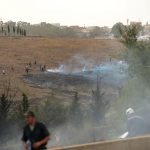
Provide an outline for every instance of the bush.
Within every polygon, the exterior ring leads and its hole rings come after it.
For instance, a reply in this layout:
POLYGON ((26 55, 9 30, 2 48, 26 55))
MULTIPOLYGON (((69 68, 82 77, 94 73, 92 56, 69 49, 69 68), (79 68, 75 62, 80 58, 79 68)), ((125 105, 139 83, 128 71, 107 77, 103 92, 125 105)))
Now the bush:
POLYGON ((79 99, 78 92, 75 92, 74 98, 72 103, 71 103, 69 116, 71 116, 69 118, 72 124, 77 127, 77 126, 81 125, 81 124, 83 120, 83 113, 81 109, 81 104, 79 99))
POLYGON ((44 122, 48 125, 52 127, 55 126, 65 123, 67 119, 68 114, 68 110, 67 106, 66 106, 60 102, 61 101, 53 96, 52 96, 48 98, 47 97, 46 101, 41 104, 37 109, 37 114, 36 114, 38 119, 44 122))

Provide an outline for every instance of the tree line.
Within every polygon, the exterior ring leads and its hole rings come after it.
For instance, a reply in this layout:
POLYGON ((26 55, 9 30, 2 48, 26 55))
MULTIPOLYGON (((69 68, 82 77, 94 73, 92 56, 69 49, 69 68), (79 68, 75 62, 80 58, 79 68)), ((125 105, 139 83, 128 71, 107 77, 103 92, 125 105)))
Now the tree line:
POLYGON ((1 36, 26 36, 26 30, 18 26, 2 25, 4 26, 1 26, 1 31, 0 32, 1 36))
POLYGON ((54 25, 46 22, 37 24, 32 24, 25 22, 20 21, 18 22, 9 21, 5 23, 1 22, 1 36, 27 36, 25 35, 31 36, 53 37, 71 37, 84 38, 88 38, 105 37, 109 37, 110 33, 110 28, 106 27, 97 27, 99 26, 92 27, 88 27, 70 26, 66 26, 54 25))
POLYGON ((127 49, 124 53, 123 55, 125 60, 128 62, 129 66, 129 72, 132 77, 135 77, 136 75, 136 78, 141 79, 145 82, 146 85, 150 85, 149 78, 150 73, 149 69, 150 65, 150 40, 138 40, 138 36, 143 33, 143 29, 142 25, 137 24, 125 25, 121 24, 123 23, 117 23, 113 26, 112 31, 112 32, 116 38, 120 39, 120 41, 124 44, 127 49))
POLYGON ((125 84, 121 92, 121 94, 119 98, 115 104, 114 102, 114 108, 115 115, 111 117, 115 118, 117 118, 119 123, 119 121, 121 121, 123 127, 125 116, 119 114, 121 113, 125 110, 130 107, 134 108, 137 114, 141 114, 150 124, 149 116, 150 118, 150 108, 149 110, 150 102, 150 98, 149 100, 150 94, 149 95, 150 87, 150 82, 149 78, 150 74, 150 40, 139 40, 137 37, 143 33, 143 27, 139 24, 137 24, 125 25, 121 23, 117 23, 112 27, 112 32, 115 36, 124 46, 124 50, 120 53, 121 59, 127 62, 128 66, 128 72, 129 76, 128 78, 129 82, 127 82, 126 86, 125 84))

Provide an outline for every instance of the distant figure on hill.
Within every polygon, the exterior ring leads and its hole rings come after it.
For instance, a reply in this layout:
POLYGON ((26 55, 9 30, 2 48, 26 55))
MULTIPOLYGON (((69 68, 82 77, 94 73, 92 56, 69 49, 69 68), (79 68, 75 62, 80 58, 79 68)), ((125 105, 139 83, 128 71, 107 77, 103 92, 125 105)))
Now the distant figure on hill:
POLYGON ((42 73, 44 70, 44 66, 41 67, 42 73))
POLYGON ((36 59, 34 62, 35 66, 37 63, 36 59))
POLYGON ((29 69, 28 64, 25 68, 26 73, 28 74, 29 73, 29 69))
POLYGON ((44 70, 45 72, 46 70, 46 65, 43 66, 44 70))
POLYGON ((28 111, 25 115, 26 121, 26 126, 24 128, 22 138, 23 146, 25 150, 43 150, 47 149, 46 146, 49 140, 50 136, 50 134, 48 130, 44 124, 40 122, 38 122, 35 115, 32 111, 28 111))
POLYGON ((2 72, 3 75, 6 75, 6 73, 4 69, 2 72))
POLYGON ((40 65, 40 71, 42 71, 42 65, 40 65))
POLYGON ((112 62, 112 58, 110 56, 110 62, 112 62))
POLYGON ((45 71, 45 69, 43 65, 40 65, 40 71, 43 71, 41 72, 45 71))
POLYGON ((40 71, 44 72, 45 70, 46 72, 46 65, 40 65, 40 71))
POLYGON ((14 67, 12 65, 11 70, 13 73, 14 71, 14 67))
POLYGON ((29 62, 29 66, 31 69, 32 65, 31 62, 29 62))

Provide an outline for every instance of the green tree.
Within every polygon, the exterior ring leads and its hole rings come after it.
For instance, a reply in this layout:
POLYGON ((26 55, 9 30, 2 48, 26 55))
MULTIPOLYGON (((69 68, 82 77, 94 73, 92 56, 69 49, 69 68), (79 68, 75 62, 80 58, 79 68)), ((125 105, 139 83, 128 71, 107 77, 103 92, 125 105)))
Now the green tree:
POLYGON ((108 110, 109 102, 105 101, 104 98, 104 94, 106 94, 102 91, 101 82, 102 78, 99 77, 99 75, 97 75, 97 86, 96 90, 93 90, 92 93, 93 100, 92 105, 92 112, 93 116, 92 114, 93 120, 95 125, 100 125, 104 120, 105 122, 105 115, 107 108, 108 110))
POLYGON ((15 37, 16 30, 15 26, 13 26, 13 33, 15 37))
POLYGON ((24 30, 24 36, 26 36, 26 30, 24 30))
POLYGON ((13 110, 14 101, 17 95, 18 91, 18 87, 16 87, 15 82, 14 84, 13 78, 5 77, 6 76, 0 78, 0 106, 1 114, 3 114, 3 113, 7 115, 1 115, 6 117, 3 118, 7 118, 8 113, 11 116, 11 112, 10 114, 9 112, 13 110))
POLYGON ((149 67, 150 65, 150 42, 148 41, 138 41, 137 39, 138 35, 142 29, 142 27, 138 25, 134 24, 134 25, 127 26, 123 35, 122 36, 122 41, 127 48, 128 49, 124 52, 125 54, 125 61, 126 59, 129 65, 129 72, 131 76, 134 76, 142 78, 147 82, 145 83, 149 83, 149 79, 150 71, 149 67))
POLYGON ((22 29, 20 27, 19 31, 20 37, 22 34, 22 29))
POLYGON ((3 26, 1 30, 3 31, 1 31, 2 33, 2 37, 4 34, 4 29, 3 26))
POLYGON ((2 121, 7 120, 8 116, 9 113, 13 104, 13 101, 9 100, 7 96, 4 94, 2 94, 0 98, 0 120, 2 121))
POLYGON ((149 77, 150 75, 150 42, 139 41, 138 43, 137 41, 133 47, 132 48, 130 44, 130 47, 126 53, 125 57, 128 62, 129 66, 129 71, 130 75, 139 79, 142 79, 144 81, 145 85, 150 85, 149 77))
MULTIPOLYGON (((0 98, 0 132, 3 134, 4 131, 6 131, 7 123, 10 111, 11 111, 12 103, 13 105, 12 101, 9 100, 5 94, 2 94, 0 98)), ((1 138, 1 134, 0 136, 1 138)))
POLYGON ((26 94, 24 93, 21 95, 23 96, 22 103, 22 108, 21 108, 23 113, 25 113, 29 110, 29 106, 30 106, 28 98, 26 94))
POLYGON ((122 23, 118 22, 120 23, 116 23, 112 28, 111 33, 115 36, 113 37, 120 38, 121 38, 122 34, 123 35, 125 28, 125 27, 122 23))
POLYGON ((8 24, 7 28, 8 34, 10 37, 10 26, 8 24))
POLYGON ((20 122, 21 120, 21 123, 24 118, 24 114, 29 110, 30 104, 27 96, 24 92, 22 95, 22 99, 18 106, 18 111, 14 114, 13 118, 17 118, 15 119, 20 122))
POLYGON ((91 30, 89 34, 91 34, 89 36, 93 38, 98 37, 105 37, 109 35, 109 28, 105 27, 97 27, 99 26, 95 27, 95 28, 91 30))
POLYGON ((126 46, 129 48, 134 48, 132 47, 136 46, 137 40, 138 35, 142 29, 142 27, 138 25, 134 24, 133 25, 127 26, 125 26, 124 32, 121 33, 122 39, 122 41, 125 45, 126 46))
POLYGON ((70 119, 72 123, 76 126, 79 126, 83 120, 83 113, 82 113, 80 101, 78 96, 78 92, 75 92, 74 98, 72 103, 70 107, 70 119))
POLYGON ((66 122, 68 114, 68 110, 66 106, 60 102, 61 101, 53 96, 49 96, 51 97, 48 97, 44 103, 39 106, 41 107, 36 108, 36 113, 38 118, 43 121, 48 125, 52 127, 57 127, 55 126, 60 125, 66 122))
POLYGON ((5 31, 4 30, 5 36, 7 36, 7 32, 5 31))
POLYGON ((19 25, 18 27, 17 25, 17 35, 19 35, 20 29, 19 25))

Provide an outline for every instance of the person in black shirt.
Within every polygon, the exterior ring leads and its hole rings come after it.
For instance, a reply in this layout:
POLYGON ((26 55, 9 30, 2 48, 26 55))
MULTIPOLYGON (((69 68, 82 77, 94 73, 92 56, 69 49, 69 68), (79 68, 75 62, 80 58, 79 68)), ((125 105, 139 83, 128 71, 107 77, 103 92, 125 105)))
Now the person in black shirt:
POLYGON ((43 123, 37 122, 36 118, 33 112, 30 111, 25 114, 27 125, 24 127, 22 139, 23 143, 23 145, 25 149, 26 150, 30 149, 31 150, 42 150, 46 149, 46 146, 48 142, 50 137, 50 133, 48 131, 46 127, 43 123))

